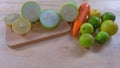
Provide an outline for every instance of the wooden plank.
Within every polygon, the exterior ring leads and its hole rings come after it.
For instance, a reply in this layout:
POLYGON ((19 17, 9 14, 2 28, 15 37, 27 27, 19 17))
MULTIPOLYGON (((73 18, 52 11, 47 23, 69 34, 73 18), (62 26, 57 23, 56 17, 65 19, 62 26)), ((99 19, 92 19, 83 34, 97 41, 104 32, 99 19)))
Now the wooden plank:
POLYGON ((46 40, 51 38, 60 36, 69 32, 71 28, 68 23, 67 23, 63 21, 61 21, 59 25, 55 28, 50 30, 44 28, 44 26, 43 28, 39 22, 38 22, 32 26, 32 28, 30 32, 24 35, 20 35, 16 34, 15 33, 11 31, 11 29, 7 27, 6 30, 6 42, 8 46, 12 48, 16 48, 27 45, 32 43, 39 42, 43 40, 46 40))

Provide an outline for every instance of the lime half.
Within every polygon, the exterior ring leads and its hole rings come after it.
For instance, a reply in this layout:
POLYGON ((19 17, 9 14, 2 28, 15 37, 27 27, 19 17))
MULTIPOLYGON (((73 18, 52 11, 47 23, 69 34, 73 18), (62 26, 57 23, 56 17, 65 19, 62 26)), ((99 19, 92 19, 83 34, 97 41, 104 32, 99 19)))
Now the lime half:
POLYGON ((30 24, 29 20, 25 19, 20 19, 16 21, 12 24, 12 30, 17 34, 24 34, 30 31, 31 27, 31 22, 30 24))
POLYGON ((16 13, 10 13, 12 14, 7 14, 9 15, 5 16, 4 21, 7 25, 11 27, 13 25, 11 24, 22 17, 18 14, 16 13))
POLYGON ((60 14, 63 19, 68 22, 72 22, 77 18, 79 11, 78 13, 78 9, 75 5, 71 4, 67 4, 63 6, 60 11, 60 14))

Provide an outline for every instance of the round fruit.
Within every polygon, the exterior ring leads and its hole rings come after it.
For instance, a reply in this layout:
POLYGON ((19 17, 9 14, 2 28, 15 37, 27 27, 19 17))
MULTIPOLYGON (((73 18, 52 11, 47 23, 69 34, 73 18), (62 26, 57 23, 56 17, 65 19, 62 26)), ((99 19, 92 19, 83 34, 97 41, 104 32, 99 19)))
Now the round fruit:
POLYGON ((60 14, 64 20, 68 22, 72 22, 77 18, 78 14, 78 9, 75 5, 71 4, 67 4, 63 6, 60 11, 60 14))
POLYGON ((38 20, 39 18, 39 17, 41 10, 38 4, 34 2, 30 1, 28 2, 26 2, 22 7, 22 16, 27 19, 31 22, 34 22, 38 20))
POLYGON ((93 16, 89 18, 88 22, 93 25, 94 29, 96 29, 100 27, 101 23, 101 19, 100 18, 96 16, 93 16))
POLYGON ((92 9, 90 12, 90 17, 95 16, 99 17, 100 18, 102 16, 100 11, 96 9, 92 9))
POLYGON ((13 14, 8 14, 4 19, 5 23, 9 26, 11 27, 13 25, 11 24, 22 17, 20 15, 16 13, 11 13, 13 14))
POLYGON ((103 31, 108 32, 111 36, 115 34, 115 32, 116 34, 118 30, 118 26, 115 22, 114 24, 114 21, 110 20, 107 20, 103 22, 101 26, 101 31, 103 31))
POLYGON ((29 30, 30 32, 31 26, 31 22, 30 24, 29 20, 25 19, 20 19, 16 21, 12 24, 12 30, 17 34, 24 34, 28 32, 29 30))
POLYGON ((107 12, 103 14, 102 19, 103 21, 107 20, 111 20, 115 21, 116 16, 115 15, 115 14, 111 12, 107 12))
POLYGON ((92 35, 90 34, 82 34, 82 36, 80 36, 79 41, 80 45, 86 48, 88 48, 93 45, 94 41, 94 39, 92 35))
POLYGON ((96 40, 101 43, 105 43, 106 42, 109 40, 110 36, 107 32, 103 31, 99 31, 101 32, 98 32, 96 36, 96 40))
POLYGON ((53 10, 46 10, 42 11, 40 15, 40 19, 42 26, 48 29, 50 29, 56 27, 59 23, 59 17, 57 13, 53 10))
POLYGON ((80 31, 82 34, 87 33, 91 33, 89 34, 93 33, 94 29, 92 25, 89 23, 86 23, 82 24, 82 25, 80 29, 80 31))

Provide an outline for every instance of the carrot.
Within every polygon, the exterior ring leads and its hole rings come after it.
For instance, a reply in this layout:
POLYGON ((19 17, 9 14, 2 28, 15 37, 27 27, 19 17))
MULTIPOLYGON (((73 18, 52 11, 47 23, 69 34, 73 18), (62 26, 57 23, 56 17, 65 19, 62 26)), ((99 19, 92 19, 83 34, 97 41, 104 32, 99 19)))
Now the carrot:
POLYGON ((90 5, 88 3, 84 3, 80 6, 79 10, 79 14, 73 25, 72 31, 72 35, 75 37, 78 35, 79 31, 80 28, 83 23, 86 19, 89 14, 90 10, 90 5))

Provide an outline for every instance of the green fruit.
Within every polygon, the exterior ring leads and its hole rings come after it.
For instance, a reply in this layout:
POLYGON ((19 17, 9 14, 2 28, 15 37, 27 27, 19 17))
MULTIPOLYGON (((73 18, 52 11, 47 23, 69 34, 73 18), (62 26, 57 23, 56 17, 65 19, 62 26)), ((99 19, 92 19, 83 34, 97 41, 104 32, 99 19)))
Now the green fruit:
POLYGON ((92 9, 90 12, 90 17, 95 16, 99 17, 100 18, 102 16, 100 11, 96 9, 92 9))
POLYGON ((88 48, 93 45, 94 41, 94 39, 92 35, 90 34, 82 34, 79 39, 79 41, 80 45, 86 48, 88 48))
POLYGON ((110 36, 107 32, 103 31, 99 31, 101 32, 98 32, 96 36, 96 40, 101 43, 105 43, 106 42, 109 40, 110 36))
POLYGON ((22 6, 22 10, 21 13, 22 11, 22 16, 27 19, 31 22, 33 23, 34 22, 38 20, 39 18, 39 17, 41 10, 38 4, 34 2, 30 1, 28 2, 27 2, 22 6))
POLYGON ((43 27, 48 28, 46 29, 51 29, 55 27, 59 24, 59 15, 53 10, 48 10, 50 9, 46 10, 45 10, 41 12, 40 17, 40 21, 43 27))
POLYGON ((101 19, 100 18, 96 16, 93 16, 89 18, 88 22, 93 25, 94 29, 96 29, 100 27, 101 23, 101 19))
POLYGON ((94 29, 92 25, 89 23, 86 23, 82 24, 82 25, 80 29, 80 31, 82 34, 87 33, 91 33, 89 34, 93 33, 94 29))
POLYGON ((102 19, 103 21, 107 20, 111 20, 115 21, 116 16, 115 15, 115 14, 111 12, 107 12, 103 14, 102 19))
POLYGON ((118 30, 118 26, 114 21, 110 20, 107 20, 103 22, 101 26, 101 31, 103 31, 108 32, 111 36, 115 34, 115 32, 116 34, 118 30))
POLYGON ((63 19, 68 22, 72 22, 77 18, 78 14, 78 9, 75 5, 71 4, 67 4, 63 6, 60 11, 60 14, 63 19))

